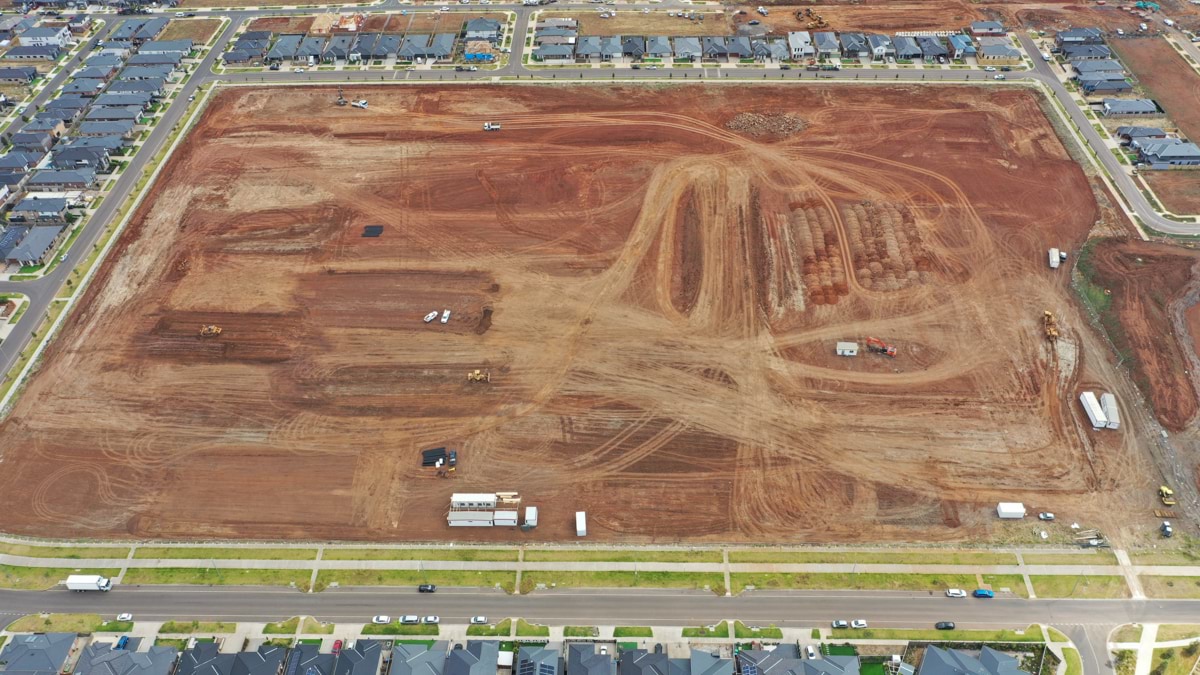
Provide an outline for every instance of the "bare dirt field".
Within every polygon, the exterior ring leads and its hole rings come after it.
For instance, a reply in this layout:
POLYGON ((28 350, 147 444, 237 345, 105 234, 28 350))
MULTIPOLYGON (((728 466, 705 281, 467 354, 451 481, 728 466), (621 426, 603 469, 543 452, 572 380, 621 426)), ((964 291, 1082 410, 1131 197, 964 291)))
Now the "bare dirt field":
POLYGON ((1120 390, 1122 381, 1078 310, 1065 272, 1046 269, 1047 245, 1076 249, 1102 214, 1084 174, 1063 149, 1031 92, 963 87, 611 87, 432 86, 361 88, 370 111, 337 108, 330 88, 239 89, 218 94, 197 129, 172 159, 0 431, 7 530, 43 535, 380 539, 573 540, 573 511, 589 512, 589 539, 631 541, 801 541, 954 540, 988 535, 997 499, 1022 500, 1098 524, 1152 501, 1148 463, 1136 448, 1137 423, 1101 435, 1083 431, 1076 395, 1083 386, 1120 390), (515 490, 541 509, 541 526, 531 534, 503 528, 450 531, 444 519, 450 492, 515 490), (420 467, 418 450, 434 446, 459 448, 459 471, 448 481, 420 467), (834 342, 871 336, 895 343, 899 356, 835 357, 834 342), (1053 349, 1041 335, 1042 310, 1056 311, 1064 336, 1053 349), (760 132, 796 123, 799 116, 808 128, 784 137, 760 132), (452 309, 448 324, 422 322, 427 311, 452 309), (467 383, 473 368, 490 370, 491 383, 467 383), (487 119, 504 123, 499 134, 480 131, 487 119), (198 335, 206 323, 223 327, 216 338, 198 335), (361 236, 370 224, 384 227, 377 239, 361 236))
POLYGON ((279 34, 295 34, 308 33, 316 18, 311 16, 282 16, 260 17, 251 21, 247 28, 248 31, 270 31, 279 34))
POLYGON ((172 19, 163 33, 158 39, 163 40, 191 39, 198 45, 204 45, 210 40, 221 24, 221 19, 190 19, 186 20, 172 19))
POLYGON ((1062 28, 1081 25, 1097 25, 1107 29, 1135 27, 1139 20, 1113 6, 1100 6, 1088 3, 1067 1, 1019 2, 992 0, 973 2, 966 0, 863 0, 859 2, 825 2, 803 5, 764 3, 770 6, 770 16, 764 19, 753 12, 756 5, 742 5, 749 13, 736 18, 739 23, 759 18, 775 34, 783 34, 791 30, 807 29, 807 19, 798 20, 794 15, 795 11, 811 8, 829 22, 831 31, 852 30, 888 32, 919 30, 955 30, 965 27, 972 21, 986 19, 1002 20, 1011 28, 1062 28))
POLYGON ((639 11, 618 8, 617 15, 607 19, 600 18, 598 11, 545 12, 541 17, 575 19, 578 23, 580 35, 592 35, 605 36, 633 34, 638 35, 672 35, 709 36, 728 35, 732 33, 731 15, 723 12, 695 12, 704 19, 693 21, 685 18, 669 16, 668 11, 654 11, 648 14, 639 11))
POLYGON ((1166 40, 1161 38, 1141 38, 1110 41, 1117 53, 1185 136, 1194 139, 1200 139, 1200 78, 1166 40))
POLYGON ((1200 214, 1200 171, 1193 170, 1185 171, 1148 171, 1142 172, 1142 177, 1146 181, 1165 207, 1173 213, 1181 215, 1194 214, 1200 214))

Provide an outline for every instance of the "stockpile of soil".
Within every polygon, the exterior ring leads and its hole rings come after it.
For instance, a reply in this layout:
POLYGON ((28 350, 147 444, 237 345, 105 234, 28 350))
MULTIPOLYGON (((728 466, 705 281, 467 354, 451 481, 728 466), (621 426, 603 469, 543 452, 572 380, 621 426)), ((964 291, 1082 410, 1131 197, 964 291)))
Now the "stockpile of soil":
POLYGON ((769 136, 785 137, 793 135, 802 131, 807 127, 807 123, 800 117, 786 113, 754 113, 744 112, 735 116, 725 125, 727 129, 745 134, 752 137, 769 136))

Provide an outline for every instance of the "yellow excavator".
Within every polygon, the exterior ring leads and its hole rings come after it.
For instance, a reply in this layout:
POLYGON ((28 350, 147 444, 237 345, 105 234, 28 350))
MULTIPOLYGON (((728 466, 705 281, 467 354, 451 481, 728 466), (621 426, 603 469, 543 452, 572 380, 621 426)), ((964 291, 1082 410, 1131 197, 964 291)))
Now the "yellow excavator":
POLYGON ((486 382, 490 383, 490 371, 484 371, 477 369, 472 372, 468 372, 467 378, 468 382, 486 382))
POLYGON ((199 335, 203 337, 208 337, 219 336, 222 332, 222 327, 215 325, 204 325, 200 328, 199 335))
POLYGON ((1164 485, 1159 487, 1158 495, 1163 505, 1168 506, 1172 506, 1177 503, 1174 495, 1174 491, 1169 487, 1164 485))

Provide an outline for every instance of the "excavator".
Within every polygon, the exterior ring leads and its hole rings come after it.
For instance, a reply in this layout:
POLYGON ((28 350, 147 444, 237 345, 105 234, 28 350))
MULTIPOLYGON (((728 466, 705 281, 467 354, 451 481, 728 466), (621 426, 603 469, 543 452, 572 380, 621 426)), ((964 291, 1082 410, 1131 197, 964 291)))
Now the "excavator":
POLYGON ((198 334, 202 337, 211 337, 218 336, 222 333, 222 329, 220 326, 212 325, 202 325, 198 334))
POLYGON ((1056 342, 1059 337, 1059 330, 1055 315, 1050 310, 1044 310, 1043 321, 1044 332, 1046 339, 1052 343, 1056 342))
POLYGON ((881 354, 885 355, 891 358, 895 358, 897 354, 897 350, 895 346, 889 344, 877 338, 871 337, 867 337, 866 342, 867 348, 869 352, 881 354))
POLYGON ((344 97, 343 88, 339 85, 337 94, 336 105, 345 107, 349 101, 344 97))
POLYGON ((472 372, 468 372, 467 378, 468 382, 485 382, 490 383, 490 371, 482 371, 477 369, 472 372))
POLYGON ((1163 505, 1168 506, 1172 506, 1177 503, 1174 495, 1174 491, 1169 487, 1164 485, 1159 487, 1158 495, 1163 505))

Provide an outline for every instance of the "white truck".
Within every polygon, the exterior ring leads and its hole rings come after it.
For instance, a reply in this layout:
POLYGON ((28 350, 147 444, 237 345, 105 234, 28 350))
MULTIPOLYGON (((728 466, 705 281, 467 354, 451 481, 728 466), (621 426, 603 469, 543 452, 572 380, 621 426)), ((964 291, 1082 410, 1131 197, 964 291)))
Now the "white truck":
POLYGON ((1060 259, 1059 250, 1056 248, 1050 248, 1048 254, 1049 267, 1052 269, 1057 269, 1060 265, 1060 259))
POLYGON ((110 579, 97 575, 70 575, 65 582, 65 585, 69 590, 78 592, 89 591, 99 591, 106 592, 112 589, 112 583, 110 579))
POLYGON ((497 131, 501 130, 501 124, 493 122, 485 122, 483 125, 483 131, 497 131))
POLYGON ((368 101, 364 99, 364 100, 351 101, 351 106, 355 108, 364 109, 368 109, 368 101))

